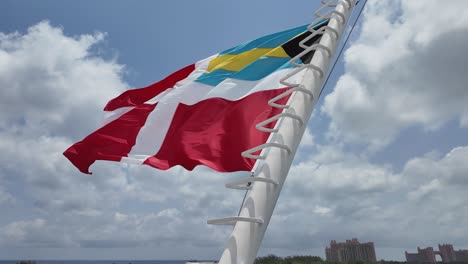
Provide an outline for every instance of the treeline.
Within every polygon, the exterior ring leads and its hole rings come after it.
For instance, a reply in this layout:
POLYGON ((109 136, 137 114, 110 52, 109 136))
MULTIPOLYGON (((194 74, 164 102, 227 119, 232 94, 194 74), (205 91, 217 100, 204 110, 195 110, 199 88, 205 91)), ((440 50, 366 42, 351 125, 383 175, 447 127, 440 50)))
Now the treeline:
POLYGON ((34 261, 29 260, 25 261, 26 260, 22 260, 18 262, 15 263, 18 264, 36 264, 36 262, 34 261))
MULTIPOLYGON (((321 257, 315 256, 296 256, 280 257, 273 255, 267 255, 269 256, 257 257, 254 264, 344 264, 340 262, 330 261, 323 260, 321 257)), ((402 264, 407 262, 389 261, 384 261, 382 260, 377 262, 380 264, 402 264)), ((369 261, 357 261, 352 263, 347 264, 376 264, 369 261)))
POLYGON ((281 257, 273 255, 267 255, 269 256, 257 257, 254 263, 255 264, 323 264, 342 264, 338 262, 328 261, 322 260, 321 257, 315 256, 295 256, 281 257))
POLYGON ((320 257, 314 256, 291 256, 283 258, 284 257, 280 257, 273 255, 266 255, 268 256, 257 257, 254 262, 254 264, 287 264, 285 263, 292 264, 303 264, 322 263, 322 259, 320 257))

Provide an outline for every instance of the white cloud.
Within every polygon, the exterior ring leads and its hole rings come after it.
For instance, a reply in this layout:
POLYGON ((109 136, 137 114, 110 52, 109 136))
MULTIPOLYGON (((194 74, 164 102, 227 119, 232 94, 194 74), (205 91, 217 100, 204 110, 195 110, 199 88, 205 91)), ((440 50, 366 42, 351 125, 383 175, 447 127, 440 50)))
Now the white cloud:
POLYGON ((440 181, 437 179, 433 179, 433 180, 419 187, 414 191, 411 191, 408 195, 410 199, 415 200, 419 200, 425 198, 434 192, 439 190, 441 185, 440 181))
POLYGON ((314 146, 315 142, 314 137, 309 128, 306 128, 306 129, 302 138, 301 141, 300 147, 304 148, 305 147, 310 147, 314 146))
MULTIPOLYGON (((457 147, 452 150, 443 157, 439 159, 437 156, 431 155, 413 159, 407 162, 406 166, 404 167, 403 174, 407 181, 412 183, 418 185, 417 189, 409 193, 410 197, 417 199, 428 199, 427 196, 434 197, 441 191, 451 190, 451 195, 463 190, 468 184, 468 165, 467 161, 468 157, 468 147, 457 147)), ((458 201, 460 200, 456 199, 450 202, 458 201)))
MULTIPOLYGON (((83 177, 76 177, 77 173, 63 157, 62 152, 74 141, 86 135, 100 123, 100 112, 105 102, 127 87, 121 80, 123 66, 111 61, 104 60, 90 50, 104 39, 104 34, 100 33, 71 37, 64 35, 62 29, 52 26, 46 21, 31 27, 23 34, 17 32, 9 34, 0 33, 0 99, 0 162, 2 166, 0 170, 0 178, 11 183, 10 186, 22 186, 20 190, 15 190, 14 195, 33 203, 41 210, 51 209, 96 215, 96 208, 100 207, 99 198, 103 195, 94 191, 100 178, 87 179, 83 177), (89 194, 83 197, 83 193, 89 194)), ((114 187, 116 180, 108 178, 105 185, 109 188, 114 187)))
POLYGON ((314 210, 314 213, 324 216, 330 214, 332 211, 332 209, 327 207, 316 206, 314 210))
MULTIPOLYGON (((224 189, 224 183, 241 175, 223 175, 201 168, 189 173, 177 167, 162 173, 148 167, 130 166, 98 161, 93 168, 94 176, 83 176, 62 156, 62 152, 72 143, 99 126, 101 109, 107 101, 128 86, 122 79, 123 66, 112 60, 104 60, 92 52, 93 47, 99 46, 105 34, 86 35, 69 37, 61 29, 43 22, 30 28, 26 33, 0 34, 0 153, 0 183, 8 182, 0 191, 0 209, 6 210, 13 198, 15 206, 24 206, 29 215, 13 214, 0 220, 0 244, 12 246, 95 248, 102 247, 138 247, 149 245, 162 256, 173 256, 178 252, 220 252, 230 230, 222 227, 205 225, 207 219, 235 215, 244 193, 224 189)), ((400 246, 402 239, 412 247, 420 241, 468 244, 462 235, 467 233, 468 199, 466 194, 467 147, 455 148, 446 156, 426 155, 408 161, 401 172, 388 165, 373 164, 363 153, 351 154, 342 140, 328 144, 319 145, 308 129, 303 139, 306 147, 300 151, 300 162, 293 167, 284 188, 265 240, 264 248, 284 248, 305 254, 313 247, 321 247, 331 239, 341 240, 356 236, 365 240, 374 240, 381 246, 400 246), (426 231, 440 226, 441 234, 430 234, 426 231)), ((360 37, 346 54, 347 71, 332 94, 327 97, 323 109, 331 118, 331 135, 348 142, 363 142, 378 146, 386 145, 405 126, 417 124, 433 130, 451 118, 456 118, 464 125, 466 115, 466 91, 455 85, 462 82, 456 63, 465 60, 464 53, 453 59, 455 49, 464 50, 458 43, 465 43, 465 35, 454 33, 466 31, 465 15, 452 24, 436 15, 427 24, 441 25, 443 30, 431 31, 432 27, 421 22, 436 10, 431 1, 425 7, 413 2, 370 1, 360 37), (436 59, 450 70, 429 67, 442 36, 451 40, 446 51, 436 59), (440 89, 440 83, 446 83, 443 94, 440 89), (447 73, 455 74, 449 83, 447 73), (418 9, 425 10, 416 15, 418 9)), ((441 12, 448 16, 465 10, 455 10, 443 7, 441 12)))
POLYGON ((84 131, 88 131, 99 122, 100 116, 95 114, 99 112, 108 100, 125 89, 127 85, 121 81, 121 76, 123 67, 113 61, 106 61, 91 52, 92 47, 99 44, 104 38, 104 34, 85 35, 70 37, 64 35, 62 29, 53 27, 47 22, 42 22, 29 28, 25 34, 16 33, 8 34, 0 33, 0 99, 0 128, 12 130, 16 128, 16 133, 26 134, 32 136, 42 133, 69 136, 74 134, 76 138, 84 136, 84 131))
POLYGON ((35 230, 43 228, 47 222, 43 219, 34 219, 36 220, 28 221, 22 221, 14 222, 6 226, 3 231, 4 234, 9 241, 13 241, 24 240, 30 231, 29 229, 31 229, 35 230))
POLYGON ((349 153, 343 150, 340 145, 330 144, 324 145, 317 145, 317 150, 305 160, 293 166, 289 174, 288 183, 291 182, 299 187, 304 189, 303 193, 315 193, 318 195, 328 195, 327 192, 346 195, 348 193, 369 193, 386 191, 390 190, 399 185, 400 177, 392 172, 391 166, 384 166, 372 164, 364 157, 349 153), (322 189, 327 191, 321 194, 322 189))
POLYGON ((331 239, 344 240, 353 237, 376 242, 377 247, 386 247, 413 248, 417 246, 434 245, 444 242, 462 246, 468 244, 465 234, 468 232, 468 196, 465 191, 468 181, 468 146, 455 148, 443 156, 430 153, 413 159, 407 162, 401 172, 394 172, 390 166, 373 164, 366 160, 335 148, 335 152, 340 152, 340 162, 332 158, 329 163, 323 163, 317 168, 316 157, 321 156, 320 152, 292 168, 265 240, 266 253, 287 249, 294 254, 304 254, 312 247, 323 248, 331 239), (436 228, 438 232, 427 232, 436 228))
POLYGON ((3 227, 0 227, 0 232, 1 236, 0 243, 3 247, 36 247, 40 248, 45 247, 57 247, 61 248, 74 245, 70 235, 63 231, 67 230, 63 227, 51 224, 46 219, 40 218, 30 220, 24 220, 15 221, 3 227))
POLYGON ((82 175, 66 159, 61 153, 75 141, 81 139, 100 125, 102 109, 106 102, 129 86, 122 81, 123 66, 112 60, 105 60, 92 52, 93 48, 99 46, 105 35, 101 33, 71 37, 65 35, 62 29, 52 26, 46 21, 30 27, 26 33, 0 34, 0 130, 0 183, 8 183, 9 189, 0 188, 0 209, 9 212, 8 206, 15 206, 15 211, 30 211, 27 215, 20 213, 8 213, 9 217, 0 219, 0 243, 4 247, 62 247, 101 248, 140 247, 150 245, 167 245, 157 253, 167 257, 176 252, 164 251, 176 245, 191 248, 220 248, 228 234, 228 229, 206 225, 206 219, 235 215, 242 198, 242 193, 229 191, 224 188, 224 183, 236 175, 222 175, 203 168, 198 168, 193 172, 186 172, 177 167, 163 173, 145 166, 135 166, 106 162, 95 162, 93 176, 82 175))
POLYGON ((0 204, 9 203, 14 203, 15 199, 14 198, 10 193, 4 190, 0 187, 0 204))
MULTIPOLYGON (((313 247, 322 248, 332 239, 341 240, 357 237, 364 241, 375 241, 378 247, 414 248, 418 246, 433 246, 443 242, 461 246, 468 245, 468 240, 462 235, 467 233, 468 197, 466 193, 468 156, 467 147, 456 147, 443 156, 434 151, 404 162, 401 171, 389 157, 379 157, 379 163, 372 153, 389 145, 403 129, 414 127, 430 130, 441 129, 450 120, 457 120, 462 130, 468 126, 468 91, 465 84, 468 80, 465 70, 468 57, 464 50, 468 42, 468 9, 462 1, 455 1, 449 5, 434 0, 426 1, 401 0, 397 1, 368 1, 359 34, 345 54, 345 73, 340 78, 334 90, 326 97, 320 110, 330 118, 326 140, 316 142, 313 152, 292 167, 265 240, 266 253, 287 249, 294 254, 305 254, 313 247)), ((445 148, 442 141, 437 147, 445 148)))
POLYGON ((468 9, 463 1, 455 1, 445 5, 436 0, 422 1, 400 0, 402 1, 368 1, 360 34, 345 53, 346 72, 339 80, 335 89, 326 97, 321 110, 331 118, 330 136, 346 141, 370 144, 373 148, 379 148, 391 142, 402 128, 417 125, 429 130, 437 129, 450 120, 459 120, 460 125, 466 127, 468 123, 468 91, 465 84, 468 80, 465 71, 465 65, 468 60, 468 55, 462 51, 468 42, 468 9))

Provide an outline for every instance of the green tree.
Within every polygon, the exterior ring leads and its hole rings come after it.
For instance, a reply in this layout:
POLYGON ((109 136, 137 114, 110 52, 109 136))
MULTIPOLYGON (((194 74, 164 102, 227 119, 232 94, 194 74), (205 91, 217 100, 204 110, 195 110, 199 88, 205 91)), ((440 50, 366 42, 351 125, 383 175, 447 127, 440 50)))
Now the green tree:
POLYGON ((35 261, 27 260, 28 261, 24 260, 20 260, 22 261, 15 263, 18 264, 36 264, 36 262, 35 261))
POLYGON ((283 258, 276 256, 271 254, 271 255, 264 256, 262 257, 258 257, 255 259, 254 264, 284 264, 284 262, 283 258))
POLYGON ((286 264, 316 264, 323 263, 323 261, 320 257, 316 256, 292 256, 284 258, 284 262, 286 264))

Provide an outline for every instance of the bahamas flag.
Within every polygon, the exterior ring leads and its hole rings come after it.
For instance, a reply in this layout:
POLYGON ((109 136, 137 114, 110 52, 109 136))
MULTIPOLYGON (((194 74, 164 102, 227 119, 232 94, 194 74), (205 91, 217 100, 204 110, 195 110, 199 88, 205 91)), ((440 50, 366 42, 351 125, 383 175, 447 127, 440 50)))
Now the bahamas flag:
MULTIPOLYGON (((253 168, 255 161, 241 156, 242 152, 266 142, 270 134, 255 129, 255 125, 283 111, 268 105, 268 101, 291 88, 280 84, 279 80, 295 69, 288 61, 304 50, 299 46, 299 42, 311 34, 305 25, 292 29, 262 37, 227 50, 197 62, 175 72, 164 79, 147 87, 129 90, 112 100, 105 106, 104 111, 112 112, 113 120, 70 147, 63 153, 82 173, 89 173, 89 167, 97 160, 106 160, 148 165, 163 170, 179 165, 189 170, 198 165, 204 165, 221 172, 248 171, 253 168)), ((312 56, 313 52, 304 57, 298 63, 308 63, 312 56)), ((299 73, 293 77, 289 81, 300 81, 302 77, 299 73)), ((320 36, 315 36, 307 45, 320 41, 320 36)), ((285 104, 290 97, 285 97, 276 103, 285 104)), ((328 22, 324 20, 315 27, 317 28, 328 22)), ((273 128, 276 123, 270 123, 268 127, 273 128)))

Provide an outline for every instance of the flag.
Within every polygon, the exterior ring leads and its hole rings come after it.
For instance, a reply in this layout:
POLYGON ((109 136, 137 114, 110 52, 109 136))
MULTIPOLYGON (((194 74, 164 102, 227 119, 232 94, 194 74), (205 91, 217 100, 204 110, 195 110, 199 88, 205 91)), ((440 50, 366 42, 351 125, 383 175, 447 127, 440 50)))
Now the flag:
MULTIPOLYGON (((185 67, 173 73, 162 80, 147 87, 128 90, 110 101, 103 110, 112 113, 112 120, 66 150, 64 154, 81 172, 90 174, 89 167, 97 160, 105 160, 147 165, 163 170, 179 165, 190 171, 199 164, 221 172, 248 171, 253 168, 255 160, 241 156, 242 152, 266 142, 270 133, 257 130, 255 125, 280 113, 282 109, 269 106, 268 101, 292 88, 280 84, 280 79, 295 69, 288 61, 303 50, 298 43, 311 34, 305 25, 292 29, 268 35, 232 48, 185 67)), ((308 63, 314 53, 310 53, 298 60, 297 63, 308 63)), ((306 44, 318 42, 321 36, 317 35, 306 44)), ((286 96, 276 103, 285 104, 290 97, 286 96)), ((301 80, 301 74, 296 74, 290 81, 301 80)), ((329 21, 324 20, 314 27, 318 28, 329 21)), ((266 127, 273 128, 276 122, 272 122, 266 127)))

